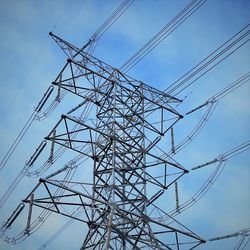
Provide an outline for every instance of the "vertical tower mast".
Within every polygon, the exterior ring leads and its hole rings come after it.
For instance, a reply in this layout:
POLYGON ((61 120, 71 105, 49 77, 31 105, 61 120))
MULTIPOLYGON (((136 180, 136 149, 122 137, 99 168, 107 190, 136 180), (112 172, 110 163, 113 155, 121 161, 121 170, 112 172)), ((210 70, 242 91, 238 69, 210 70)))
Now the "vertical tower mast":
MULTIPOLYGON (((49 158, 53 159, 58 146, 66 148, 92 160, 93 178, 92 195, 85 189, 83 182, 60 181, 56 179, 56 174, 40 180, 40 182, 23 201, 31 206, 40 208, 82 221, 88 225, 88 231, 83 242, 81 249, 180 249, 182 245, 191 249, 205 242, 200 237, 169 216, 158 206, 157 201, 171 185, 188 171, 170 157, 164 157, 157 153, 159 143, 166 134, 171 132, 172 128, 182 117, 171 105, 179 100, 146 84, 136 80, 63 40, 56 36, 55 40, 69 57, 68 62, 52 85, 83 98, 83 102, 61 118, 45 139, 51 141, 53 148, 50 152, 49 158), (78 115, 76 113, 90 103, 96 106, 95 123, 78 115), (75 211, 84 210, 83 215, 77 216, 75 211), (150 192, 146 192, 146 188, 150 188, 150 192), (164 173, 159 178, 158 173, 164 173), (168 218, 168 224, 164 218, 168 218), (38 191, 43 188, 43 192, 38 191)), ((29 217, 29 228, 32 229, 32 221, 29 217)))

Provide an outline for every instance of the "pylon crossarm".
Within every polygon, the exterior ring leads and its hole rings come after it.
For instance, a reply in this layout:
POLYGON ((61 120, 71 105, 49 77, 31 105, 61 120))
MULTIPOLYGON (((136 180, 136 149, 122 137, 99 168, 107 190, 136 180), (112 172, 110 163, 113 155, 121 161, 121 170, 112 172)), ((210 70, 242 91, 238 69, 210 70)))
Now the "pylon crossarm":
POLYGON ((159 99, 159 101, 163 101, 161 102, 166 103, 178 102, 176 103, 182 102, 181 100, 168 94, 157 89, 144 83, 143 84, 143 94, 146 96, 150 96, 152 97, 148 99, 155 100, 156 95, 159 99))
POLYGON ((175 220, 175 222, 177 222, 180 226, 181 227, 185 229, 185 231, 183 230, 181 230, 177 228, 170 226, 158 221, 151 218, 150 217, 150 221, 153 223, 168 229, 171 231, 172 230, 174 232, 182 234, 202 242, 205 243, 206 241, 193 232, 191 231, 186 227, 175 220))
POLYGON ((45 139, 59 145, 72 150, 83 155, 93 158, 93 150, 89 152, 87 145, 91 146, 94 145, 102 150, 107 144, 110 140, 109 135, 106 134, 98 130, 100 136, 103 136, 97 140, 94 140, 92 134, 98 131, 84 122, 79 118, 71 117, 73 116, 64 115, 55 126, 52 131, 56 131, 56 133, 50 132, 48 136, 45 139), (76 127, 75 124, 80 125, 76 127), (86 139, 79 139, 84 137, 86 139), (102 143, 106 140, 105 144, 102 143))
POLYGON ((49 34, 58 45, 64 52, 65 54, 71 58, 72 57, 78 52, 80 51, 80 49, 66 41, 52 33, 51 31, 49 34))
POLYGON ((176 168, 185 172, 186 173, 188 173, 188 170, 183 167, 178 163, 175 161, 170 161, 170 159, 166 159, 160 156, 158 156, 154 154, 149 151, 145 152, 148 153, 146 154, 152 158, 150 159, 155 159, 158 163, 158 165, 163 164, 167 164, 176 168))
MULTIPOLYGON (((156 91, 156 89, 146 84, 139 81, 133 80, 137 82, 137 85, 134 84, 130 78, 126 77, 122 74, 121 74, 115 83, 120 85, 118 86, 127 91, 127 93, 134 94, 131 96, 137 96, 144 99, 150 103, 151 105, 154 104, 157 106, 163 107, 176 114, 178 115, 180 114, 176 111, 168 104, 173 97, 170 96, 159 91, 156 91), (121 77, 121 76, 125 78, 126 80, 125 82, 121 77)), ((147 102, 145 106, 147 107, 147 102)), ((145 111, 146 113, 146 108, 145 111)))
MULTIPOLYGON (((164 243, 162 242, 158 239, 154 237, 156 242, 160 245, 163 246, 169 246, 187 243, 198 245, 202 242, 202 243, 206 242, 200 238, 200 237, 193 233, 189 230, 185 228, 185 230, 181 230, 159 222, 159 223, 151 219, 147 216, 143 214, 139 214, 132 212, 124 211, 121 209, 117 210, 117 212, 119 215, 119 216, 125 219, 130 223, 133 225, 126 233, 126 235, 129 235, 131 239, 132 238, 136 239, 136 241, 146 243, 146 239, 142 239, 144 238, 141 236, 148 236, 152 241, 152 236, 150 232, 146 229, 148 225, 152 223, 155 224, 160 225, 162 229, 157 231, 153 231, 155 236, 162 234, 166 234, 166 235, 174 233, 175 234, 177 238, 176 242, 172 243, 164 243), (187 236, 188 239, 192 238, 194 240, 192 241, 178 242, 181 240, 177 237, 179 236, 178 234, 182 235, 187 236), (139 234, 137 230, 136 234, 134 229, 141 230, 139 234), (139 226, 143 223, 143 229, 139 226), (142 238, 137 238, 138 236, 142 238)), ((169 249, 173 249, 171 248, 169 247, 169 249)))
POLYGON ((84 198, 92 200, 94 199, 94 201, 103 205, 108 205, 109 207, 109 203, 98 199, 96 199, 87 194, 84 194, 84 193, 73 189, 68 187, 68 186, 62 183, 55 180, 45 179, 40 179, 40 182, 49 184, 56 187, 63 189, 61 190, 66 190, 75 194, 82 196, 84 198))
MULTIPOLYGON (((146 116, 142 116, 142 112, 143 114, 147 113, 147 110, 143 109, 142 111, 141 109, 141 114, 136 111, 135 111, 134 107, 130 107, 127 103, 122 100, 121 98, 117 97, 117 99, 129 112, 130 110, 130 116, 126 116, 123 118, 130 120, 130 121, 132 120, 127 118, 132 116, 134 121, 138 121, 138 124, 143 124, 144 128, 149 130, 155 133, 162 135, 168 130, 168 128, 163 131, 158 130, 155 126, 152 125, 151 121, 146 119, 148 117, 146 116)), ((180 119, 180 115, 177 112, 177 114, 171 110, 167 107, 162 106, 153 102, 156 106, 157 105, 154 109, 150 109, 148 112, 152 113, 153 112, 160 109, 164 110, 165 113, 166 111, 174 113, 176 115, 178 114, 178 118, 177 116, 176 119, 180 119)), ((160 122, 163 122, 163 117, 161 117, 160 122)), ((120 113, 119 110, 116 112, 120 113)), ((135 125, 134 123, 133 125, 135 125)))
POLYGON ((37 185, 32 194, 29 194, 26 199, 23 200, 24 203, 30 203, 31 202, 30 198, 33 193, 36 197, 32 200, 32 204, 37 207, 69 217, 73 218, 86 223, 90 223, 89 218, 91 217, 90 214, 92 210, 96 210, 100 214, 105 207, 105 206, 109 207, 109 203, 105 202, 102 200, 95 199, 98 205, 93 206, 92 201, 92 196, 84 193, 80 191, 69 188, 68 185, 71 183, 67 182, 67 186, 58 181, 46 179, 40 179, 39 185, 37 185), (75 212, 79 210, 79 209, 83 209, 86 215, 87 215, 85 220, 74 216, 75 212), (46 187, 42 190, 49 195, 47 197, 44 193, 41 198, 38 192, 38 186, 40 190, 42 187, 46 187), (62 209, 63 206, 67 209, 62 209), (68 210, 68 213, 64 212, 68 210))
POLYGON ((107 72, 113 72, 114 70, 115 69, 106 63, 102 62, 102 61, 97 59, 89 54, 68 42, 59 37, 54 34, 51 33, 51 35, 53 39, 68 57, 69 59, 77 61, 80 63, 80 62, 84 64, 86 63, 92 67, 95 68, 101 68, 105 71, 102 73, 107 72))
MULTIPOLYGON (((105 132, 103 132, 97 128, 90 126, 78 118, 66 115, 63 115, 62 117, 56 125, 52 130, 53 131, 57 131, 55 135, 54 135, 52 139, 52 132, 49 133, 49 136, 45 137, 46 140, 52 140, 53 138, 54 143, 58 144, 65 147, 84 154, 84 151, 82 151, 78 149, 81 145, 83 146, 87 143, 93 143, 98 147, 100 147, 100 144, 96 143, 93 141, 91 141, 90 131, 97 133, 98 135, 103 137, 107 142, 109 142, 113 139, 114 139, 119 143, 120 143, 126 147, 130 148, 131 144, 125 141, 118 137, 113 138, 109 133, 105 132), (72 138, 73 134, 77 134, 80 132, 84 132, 85 135, 88 136, 86 140, 77 140, 76 138, 72 138), (72 125, 75 125, 75 123, 79 124, 81 126, 76 129, 72 129, 72 125), (58 132, 61 131, 63 132, 58 132)), ((139 153, 141 151, 141 147, 139 145, 137 141, 134 141, 133 148, 138 150, 139 153)), ((128 133, 127 136, 131 136, 128 133)), ((131 140, 135 138, 131 137, 131 140)), ((102 146, 101 149, 103 148, 102 146)))
MULTIPOLYGON (((79 65, 77 66, 84 67, 87 65, 96 69, 100 69, 98 70, 102 73, 98 74, 102 77, 104 77, 105 73, 109 74, 109 79, 113 78, 114 72, 122 78, 125 79, 120 81, 122 82, 126 82, 130 83, 135 89, 135 86, 140 87, 143 85, 144 92, 151 96, 151 101, 156 99, 156 96, 158 96, 158 101, 163 101, 164 103, 173 102, 182 102, 179 99, 168 94, 158 90, 144 83, 142 85, 141 82, 134 79, 126 75, 117 69, 100 60, 89 54, 81 50, 75 46, 69 43, 64 40, 53 34, 51 34, 53 38, 62 49, 62 50, 66 51, 70 51, 69 55, 65 52, 70 58, 70 60, 75 61, 73 62, 79 65), (78 60, 72 56, 75 52, 79 54, 76 54, 81 56, 81 60, 78 60)), ((90 70, 89 67, 88 70, 90 70)))

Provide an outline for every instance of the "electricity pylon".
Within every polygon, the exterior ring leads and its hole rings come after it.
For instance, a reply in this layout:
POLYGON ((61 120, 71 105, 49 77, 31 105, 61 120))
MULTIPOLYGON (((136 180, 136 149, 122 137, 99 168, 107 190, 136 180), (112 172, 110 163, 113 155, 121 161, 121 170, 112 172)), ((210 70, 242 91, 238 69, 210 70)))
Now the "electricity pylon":
MULTIPOLYGON (((44 179, 40 179, 38 184, 22 202, 28 204, 29 212, 26 233, 31 233, 33 227, 32 216, 32 210, 37 207, 53 212, 87 223, 88 231, 80 249, 191 249, 205 242, 204 240, 171 217, 158 205, 158 200, 172 184, 178 192, 176 181, 189 171, 166 154, 161 155, 161 151, 158 146, 162 138, 169 134, 172 151, 174 151, 173 127, 183 117, 171 105, 180 102, 178 99, 124 74, 119 70, 99 60, 51 33, 52 37, 68 57, 67 63, 56 79, 52 84, 57 87, 59 100, 62 91, 69 92, 80 97, 82 102, 61 118, 42 143, 40 147, 27 163, 32 165, 48 142, 51 144, 49 159, 52 163, 58 146, 72 150, 79 155, 90 159, 93 174, 91 183, 63 181, 54 178, 67 168, 74 168, 74 162, 44 179), (89 105, 95 106, 95 111, 89 111, 89 105), (79 215, 76 211, 84 211, 79 215)), ((22 204, 4 225, 9 227, 23 208, 22 204)), ((89 163, 84 167, 89 168, 89 163)))

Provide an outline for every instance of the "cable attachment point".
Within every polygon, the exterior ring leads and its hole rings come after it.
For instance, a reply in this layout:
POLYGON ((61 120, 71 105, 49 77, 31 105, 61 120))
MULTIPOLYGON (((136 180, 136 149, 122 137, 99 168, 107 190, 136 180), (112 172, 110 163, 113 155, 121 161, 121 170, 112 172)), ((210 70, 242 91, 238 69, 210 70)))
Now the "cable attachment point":
POLYGON ((54 89, 54 86, 52 85, 51 84, 45 93, 35 109, 36 112, 39 113, 44 105, 45 105, 46 102, 52 93, 54 89))

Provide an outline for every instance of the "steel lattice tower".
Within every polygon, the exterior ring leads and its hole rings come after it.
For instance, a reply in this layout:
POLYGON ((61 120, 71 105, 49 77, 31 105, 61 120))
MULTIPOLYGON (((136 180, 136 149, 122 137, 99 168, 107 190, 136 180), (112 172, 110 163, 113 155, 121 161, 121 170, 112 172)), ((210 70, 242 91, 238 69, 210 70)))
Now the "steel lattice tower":
MULTIPOLYGON (((82 245, 81 249, 191 249, 205 242, 204 240, 171 217, 158 206, 157 201, 171 185, 176 185, 176 181, 188 171, 175 161, 167 154, 156 154, 158 144, 167 133, 173 136, 173 126, 183 117, 170 105, 181 101, 142 82, 136 80, 124 74, 120 71, 97 59, 51 33, 52 37, 68 56, 67 63, 53 83, 57 88, 59 98, 61 91, 69 92, 82 98, 82 102, 75 108, 62 117, 49 134, 28 163, 32 165, 46 144, 50 141, 51 149, 49 158, 52 163, 56 149, 56 147, 61 146, 74 151, 80 155, 91 159, 93 171, 93 180, 90 191, 83 182, 63 181, 57 180, 56 176, 67 168, 74 166, 68 166, 41 180, 23 202, 29 204, 30 211, 26 230, 27 235, 36 221, 32 222, 32 210, 34 206, 42 208, 48 211, 47 217, 53 212, 87 223, 88 231, 82 245), (88 104, 95 107, 95 121, 86 118, 88 104), (155 169, 162 173, 161 177, 155 177, 155 169), (75 212, 80 210, 84 211, 80 215, 75 212), (79 111, 85 112, 84 117, 79 111)), ((7 224, 12 222, 11 217, 7 224)))

